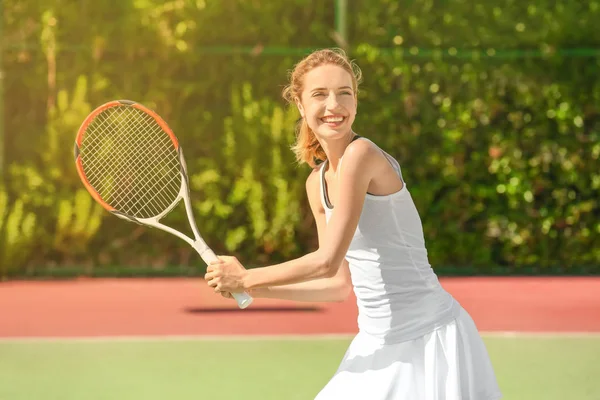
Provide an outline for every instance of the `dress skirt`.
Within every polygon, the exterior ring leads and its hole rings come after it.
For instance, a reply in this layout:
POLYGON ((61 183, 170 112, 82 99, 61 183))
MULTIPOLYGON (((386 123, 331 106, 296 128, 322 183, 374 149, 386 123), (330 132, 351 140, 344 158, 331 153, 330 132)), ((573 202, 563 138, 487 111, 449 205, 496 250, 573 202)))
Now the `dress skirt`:
POLYGON ((363 333, 358 333, 351 343, 338 369, 327 385, 320 392, 314 400, 494 400, 502 398, 486 348, 470 315, 461 306, 457 318, 433 331, 413 340, 389 344, 363 333))

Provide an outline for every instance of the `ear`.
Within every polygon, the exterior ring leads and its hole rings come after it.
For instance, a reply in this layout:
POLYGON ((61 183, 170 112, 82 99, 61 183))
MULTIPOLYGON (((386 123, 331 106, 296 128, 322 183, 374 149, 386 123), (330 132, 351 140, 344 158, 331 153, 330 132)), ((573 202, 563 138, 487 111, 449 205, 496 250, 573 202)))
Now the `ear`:
POLYGON ((305 118, 305 112, 303 107, 300 101, 296 100, 296 105, 299 111, 302 118, 305 118))

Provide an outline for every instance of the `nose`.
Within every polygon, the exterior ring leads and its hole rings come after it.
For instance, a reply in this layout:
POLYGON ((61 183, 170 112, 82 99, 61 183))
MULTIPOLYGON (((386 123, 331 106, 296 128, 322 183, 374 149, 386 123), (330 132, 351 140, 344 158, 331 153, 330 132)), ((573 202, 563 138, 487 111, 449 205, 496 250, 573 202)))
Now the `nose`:
POLYGON ((327 109, 332 110, 336 109, 339 105, 336 94, 334 93, 330 93, 327 99, 326 104, 327 109))

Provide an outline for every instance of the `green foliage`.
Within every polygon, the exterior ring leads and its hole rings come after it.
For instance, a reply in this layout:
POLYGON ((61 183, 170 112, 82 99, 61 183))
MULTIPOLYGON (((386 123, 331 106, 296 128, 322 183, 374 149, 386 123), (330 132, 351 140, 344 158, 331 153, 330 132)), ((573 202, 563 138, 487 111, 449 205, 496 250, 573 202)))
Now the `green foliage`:
POLYGON ((86 100, 86 78, 80 78, 77 82, 71 99, 66 90, 60 90, 57 94, 55 104, 50 105, 44 135, 39 139, 40 144, 34 149, 38 151, 36 158, 20 165, 13 161, 9 169, 10 192, 18 195, 17 199, 10 203, 5 195, 6 231, 2 245, 4 249, 4 258, 2 264, 6 270, 15 269, 25 264, 52 263, 52 259, 67 263, 76 259, 87 257, 87 245, 99 228, 102 214, 101 208, 92 199, 73 172, 74 166, 72 154, 73 142, 73 134, 91 109, 86 100))
POLYGON ((301 217, 301 202, 305 196, 303 171, 299 169, 290 156, 290 148, 294 139, 293 127, 298 116, 294 109, 285 109, 270 99, 255 99, 250 84, 246 83, 233 90, 231 116, 224 118, 223 136, 210 146, 213 157, 205 158, 198 166, 199 174, 192 176, 192 188, 200 192, 200 200, 196 202, 201 221, 208 221, 204 227, 217 233, 217 237, 223 238, 226 252, 239 252, 243 254, 255 254, 254 262, 266 262, 273 252, 286 255, 294 254, 298 249, 294 230, 301 217))
MULTIPOLYGON (((173 265, 200 265, 197 255, 177 238, 118 220, 93 203, 78 180, 72 160, 72 143, 78 126, 92 107, 119 97, 143 102, 165 118, 181 141, 189 168, 194 211, 202 234, 218 253, 235 253, 251 266, 298 256, 315 247, 315 231, 303 188, 308 169, 296 165, 290 148, 297 112, 284 106, 280 94, 290 67, 312 48, 333 46, 334 3, 299 0, 288 2, 126 1, 113 4, 86 1, 77 3, 8 0, 4 5, 5 141, 8 168, 1 222, 0 249, 11 249, 12 262, 5 258, 1 267, 28 270, 85 266, 84 272, 97 275, 117 264, 162 271, 173 265)), ((379 0, 349 3, 349 52, 365 72, 355 129, 398 158, 423 220, 431 262, 436 267, 459 265, 464 269, 444 273, 538 273, 575 272, 585 264, 597 270, 600 263, 599 189, 600 63, 599 2, 544 1, 531 4, 500 0, 485 3, 379 0)), ((185 230, 186 214, 178 208, 169 221, 185 230)))
POLYGON ((26 260, 29 253, 34 250, 34 232, 36 220, 36 215, 24 209, 24 204, 23 200, 10 201, 7 193, 3 187, 0 187, 0 238, 2 238, 0 249, 0 280, 6 278, 10 272, 17 269, 26 260))
MULTIPOLYGON (((378 142, 399 157, 423 218, 433 264, 478 265, 484 267, 501 262, 508 265, 504 271, 535 265, 539 271, 576 264, 598 264, 598 224, 595 216, 599 207, 597 193, 598 182, 594 183, 599 143, 597 115, 588 111, 598 95, 600 87, 582 82, 574 87, 573 79, 561 83, 559 71, 545 71, 546 61, 530 61, 526 66, 510 63, 494 65, 482 60, 453 62, 446 60, 414 60, 394 51, 384 54, 375 47, 363 45, 357 52, 365 74, 369 79, 362 101, 371 119, 359 122, 361 131, 374 124, 385 129, 377 134, 378 142), (402 101, 402 108, 394 112, 391 106, 393 101, 402 101), (389 101, 390 107, 371 107, 389 101)), ((590 70, 589 59, 582 59, 572 67, 581 71, 590 70)))
POLYGON ((599 207, 597 173, 599 138, 597 104, 600 94, 596 72, 600 63, 597 50, 566 58, 568 47, 595 47, 600 40, 594 25, 600 13, 600 3, 593 2, 586 6, 565 2, 519 4, 509 0, 466 7, 462 1, 456 0, 435 7, 430 0, 403 4, 382 1, 377 11, 357 10, 357 32, 365 33, 355 54, 367 77, 363 102, 371 120, 358 122, 384 129, 377 141, 399 156, 423 217, 432 263, 474 266, 486 270, 488 265, 503 264, 505 273, 532 267, 541 273, 582 265, 598 265, 600 229, 597 219, 599 207), (384 15, 389 16, 385 28, 372 29, 384 15), (393 107, 395 101, 401 102, 401 107, 393 107))

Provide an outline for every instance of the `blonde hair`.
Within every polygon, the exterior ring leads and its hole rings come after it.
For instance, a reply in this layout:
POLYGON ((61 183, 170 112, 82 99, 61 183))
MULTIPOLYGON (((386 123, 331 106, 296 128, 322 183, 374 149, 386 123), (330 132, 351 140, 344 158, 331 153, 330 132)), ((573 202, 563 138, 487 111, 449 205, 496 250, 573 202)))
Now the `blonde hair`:
MULTIPOLYGON (((322 49, 314 52, 307 56, 295 65, 294 69, 289 73, 289 83, 284 89, 282 94, 285 100, 290 104, 301 103, 301 94, 303 90, 304 76, 310 71, 317 67, 329 64, 339 66, 348 72, 352 78, 353 90, 356 96, 358 92, 358 86, 362 78, 362 74, 360 69, 354 62, 349 59, 344 51, 340 49, 322 49)), ((306 121, 302 118, 296 128, 296 141, 292 148, 299 163, 306 163, 315 169, 318 161, 326 161, 326 155, 315 135, 308 125, 306 121)))

